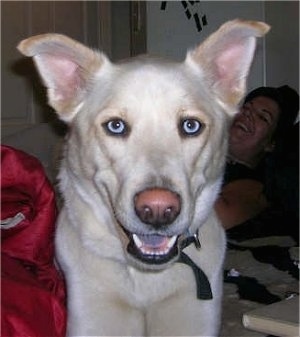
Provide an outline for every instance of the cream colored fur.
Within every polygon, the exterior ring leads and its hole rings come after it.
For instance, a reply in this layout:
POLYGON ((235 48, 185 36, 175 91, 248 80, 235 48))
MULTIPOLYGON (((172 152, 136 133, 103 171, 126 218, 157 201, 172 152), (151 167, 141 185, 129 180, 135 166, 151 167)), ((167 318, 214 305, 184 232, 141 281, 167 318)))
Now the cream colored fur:
POLYGON ((32 37, 20 43, 19 50, 27 56, 32 56, 48 90, 49 102, 56 110, 59 116, 70 125, 60 175, 60 188, 65 201, 59 217, 56 238, 56 250, 59 263, 66 277, 68 294, 68 336, 217 336, 220 322, 222 289, 222 266, 225 249, 225 236, 212 207, 220 189, 227 145, 227 128, 239 102, 245 92, 246 79, 254 53, 256 37, 264 35, 269 27, 263 23, 235 20, 225 24, 202 44, 188 53, 185 61, 181 63, 143 57, 116 64, 111 63, 103 54, 94 51, 62 35, 48 34, 32 37), (188 233, 192 235, 199 232, 200 250, 193 244, 183 250, 202 270, 208 278, 212 289, 213 300, 197 299, 195 278, 190 266, 176 262, 178 255, 163 264, 145 263, 126 252, 129 239, 122 228, 132 233, 145 234, 157 234, 168 237, 177 235, 180 239, 188 233), (151 226, 141 221, 134 210, 135 197, 141 192, 151 188, 164 188, 177 194, 181 204, 180 213, 172 223, 162 227, 151 226), (201 128, 199 132, 189 134, 182 121, 194 121, 201 128), (120 124, 113 124, 113 131, 109 123, 117 119, 120 124), (128 131, 118 133, 124 125, 128 131))

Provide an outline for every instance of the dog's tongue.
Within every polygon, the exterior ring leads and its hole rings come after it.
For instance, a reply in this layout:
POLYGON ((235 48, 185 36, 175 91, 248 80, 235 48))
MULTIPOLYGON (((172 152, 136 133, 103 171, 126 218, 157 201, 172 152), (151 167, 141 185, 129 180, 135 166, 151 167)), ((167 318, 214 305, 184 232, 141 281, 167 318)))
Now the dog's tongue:
POLYGON ((134 234, 133 237, 135 243, 137 247, 143 251, 145 250, 156 251, 160 251, 166 253, 174 244, 176 240, 176 236, 172 237, 170 237, 159 235, 138 235, 134 234))
POLYGON ((154 247, 158 247, 162 245, 166 242, 167 238, 159 235, 139 235, 140 240, 144 243, 142 244, 148 245, 154 247))

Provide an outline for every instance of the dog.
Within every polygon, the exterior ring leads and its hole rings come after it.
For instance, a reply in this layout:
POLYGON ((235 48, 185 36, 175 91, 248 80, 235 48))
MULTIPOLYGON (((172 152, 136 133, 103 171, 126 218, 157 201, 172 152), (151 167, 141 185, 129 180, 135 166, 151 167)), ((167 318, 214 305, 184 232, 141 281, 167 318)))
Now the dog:
POLYGON ((220 325, 222 290, 222 267, 226 244, 225 235, 214 210, 214 204, 220 189, 227 148, 227 135, 230 122, 245 91, 246 81, 255 51, 256 38, 264 35, 270 27, 265 23, 235 19, 224 24, 201 44, 188 52, 184 62, 175 62, 147 56, 142 56, 113 64, 103 53, 95 51, 65 36, 57 34, 45 34, 31 37, 21 42, 17 48, 25 55, 32 57, 47 89, 49 103, 69 126, 59 178, 64 203, 58 219, 55 242, 57 259, 66 277, 68 314, 67 336, 217 336, 220 325))

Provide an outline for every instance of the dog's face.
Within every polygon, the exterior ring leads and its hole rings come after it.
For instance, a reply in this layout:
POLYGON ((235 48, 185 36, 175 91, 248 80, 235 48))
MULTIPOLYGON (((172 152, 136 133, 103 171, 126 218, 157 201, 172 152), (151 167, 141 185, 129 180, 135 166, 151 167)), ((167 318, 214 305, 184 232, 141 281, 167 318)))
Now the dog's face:
POLYGON ((106 219, 105 224, 112 235, 119 237, 129 260, 139 267, 149 269, 161 269, 177 259, 182 239, 190 233, 194 233, 205 222, 212 210, 220 185, 226 152, 228 123, 244 93, 245 81, 255 49, 255 36, 264 34, 268 28, 262 23, 234 21, 228 23, 192 52, 188 53, 185 63, 175 63, 149 58, 140 58, 117 64, 111 64, 103 54, 96 53, 64 36, 49 34, 31 38, 22 42, 19 49, 27 55, 34 56, 37 66, 48 89, 49 101, 61 118, 71 124, 64 167, 64 171, 73 176, 79 196, 92 208, 100 224, 106 219))
POLYGON ((130 258, 136 259, 152 268, 159 268, 177 258, 181 239, 188 231, 195 232, 197 227, 202 224, 211 211, 220 182, 220 174, 224 161, 226 138, 225 128, 227 117, 225 112, 201 82, 190 78, 190 68, 182 65, 154 63, 137 65, 141 61, 133 61, 129 64, 120 66, 109 80, 110 86, 99 108, 99 98, 97 94, 105 84, 100 80, 92 94, 82 107, 82 111, 89 110, 85 105, 94 107, 90 113, 79 113, 75 118, 76 132, 71 132, 70 147, 77 146, 72 157, 72 170, 78 172, 78 176, 84 175, 81 168, 85 164, 94 170, 84 172, 87 180, 93 180, 98 190, 107 191, 106 199, 116 224, 126 235, 125 245, 130 258), (82 132, 83 154, 82 158, 78 157, 78 132, 82 132))

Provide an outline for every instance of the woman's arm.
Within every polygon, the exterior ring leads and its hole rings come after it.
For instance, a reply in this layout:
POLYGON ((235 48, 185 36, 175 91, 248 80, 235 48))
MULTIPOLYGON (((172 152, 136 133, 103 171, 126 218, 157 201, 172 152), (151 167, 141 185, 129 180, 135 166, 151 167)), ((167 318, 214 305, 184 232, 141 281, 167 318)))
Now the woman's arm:
POLYGON ((255 180, 247 179, 241 179, 229 183, 224 186, 215 205, 215 209, 220 220, 225 229, 228 229, 242 223, 258 214, 268 206, 267 200, 263 193, 263 184, 255 180))

